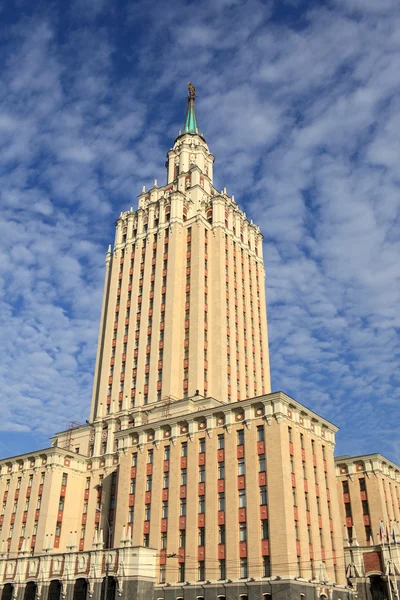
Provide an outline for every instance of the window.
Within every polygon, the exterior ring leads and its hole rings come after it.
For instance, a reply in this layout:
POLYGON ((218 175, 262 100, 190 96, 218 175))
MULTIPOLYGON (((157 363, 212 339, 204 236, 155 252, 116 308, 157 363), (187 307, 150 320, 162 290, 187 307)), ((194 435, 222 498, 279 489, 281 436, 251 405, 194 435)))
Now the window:
POLYGON ((187 485, 187 469, 185 468, 183 469, 181 469, 181 485, 187 485))
MULTIPOLYGON (((33 476, 31 475, 30 475, 28 483, 28 487, 32 487, 33 480, 33 476)), ((63 473, 63 479, 64 477, 65 473, 64 475, 63 473)), ((65 485, 63 482, 62 485, 65 485)))
POLYGON ((248 577, 248 571, 247 562, 247 558, 241 558, 240 561, 240 578, 243 579, 248 577))
POLYGON ((132 478, 130 482, 130 494, 134 494, 136 489, 136 479, 134 478, 132 478))
POLYGON ((260 486, 260 504, 262 505, 266 505, 268 501, 267 496, 267 486, 260 486))
POLYGON ((36 508, 37 508, 38 511, 41 507, 41 496, 39 496, 38 499, 36 508))
POLYGON ((133 507, 129 507, 128 518, 128 523, 133 523, 134 519, 134 507, 132 506, 133 507))
MULTIPOLYGON (((219 579, 222 580, 226 579, 226 565, 225 560, 219 560, 219 579)), ((217 598, 219 599, 217 600, 225 600, 225 596, 221 596, 217 598)))
POLYGON ((58 509, 59 511, 63 511, 64 507, 64 498, 62 497, 60 497, 59 502, 58 509))
POLYGON ((362 503, 363 515, 368 515, 369 513, 368 501, 366 500, 362 500, 362 503))
POLYGON ((147 461, 148 464, 153 464, 153 450, 149 450, 148 452, 147 461))
POLYGON ((178 580, 179 582, 183 582, 185 579, 185 563, 179 563, 179 567, 178 580))
POLYGON ((205 496, 200 496, 199 499, 199 513, 205 513, 205 496))
POLYGON ((310 510, 309 505, 308 492, 305 492, 305 505, 306 511, 309 511, 310 510))
POLYGON ((143 542, 143 546, 145 547, 149 547, 149 535, 147 532, 145 535, 144 533, 143 542))
POLYGON ((198 566, 198 581, 204 581, 205 579, 205 562, 203 561, 199 561, 198 566))
POLYGON ((146 479, 146 491, 148 492, 152 490, 152 476, 150 475, 148 475, 146 479))
POLYGON ((221 525, 219 526, 218 535, 218 543, 221 544, 225 544, 225 525, 221 525))
POLYGON ((164 460, 169 460, 170 458, 170 446, 165 446, 164 451, 164 460))
POLYGON ((347 518, 351 517, 352 515, 351 507, 350 503, 345 503, 345 513, 347 518))
POLYGON ((224 492, 220 492, 219 494, 218 492, 218 510, 220 511, 224 511, 225 509, 225 494, 224 492))
POLYGON ((359 481, 359 485, 361 493, 366 491, 366 487, 365 478, 360 478, 359 481))
POLYGON ((261 454, 260 456, 259 454, 259 472, 264 472, 266 471, 266 467, 265 454, 261 454))
POLYGON ((225 473, 224 462, 220 462, 219 464, 218 462, 218 479, 224 479, 225 475, 225 473))
POLYGON ((168 518, 168 501, 163 501, 162 504, 162 518, 168 518))
POLYGON ((166 581, 166 565, 160 565, 160 575, 159 582, 160 584, 164 584, 166 581))
POLYGON ((146 504, 145 507, 145 520, 148 521, 150 520, 151 516, 151 506, 150 504, 146 504))
POLYGON ((218 437, 218 450, 224 449, 224 434, 219 434, 218 437))
POLYGON ((169 486, 169 472, 165 472, 163 476, 163 489, 167 489, 169 486))
POLYGON ((19 477, 18 476, 16 489, 20 489, 21 485, 21 481, 22 479, 23 478, 19 477))
MULTIPOLYGON (((91 478, 89 477, 86 478, 86 483, 85 488, 86 490, 90 489, 90 484, 91 478)), ((42 478, 44 483, 44 473, 42 473, 42 478)))
POLYGON ((55 535, 57 537, 59 537, 61 533, 61 522, 57 522, 56 524, 55 535))
POLYGON ((264 441, 264 426, 257 426, 257 441, 259 442, 264 441))
POLYGON ((132 466, 137 466, 137 453, 133 453, 132 456, 132 466))
MULTIPOLYGON (((264 556, 263 559, 263 577, 270 577, 271 575, 270 561, 270 557, 268 556, 264 556)), ((271 596, 270 594, 266 594, 263 596, 267 597, 266 600, 271 600, 271 596)))
POLYGON ((180 530, 179 535, 179 547, 181 548, 185 547, 186 539, 186 531, 184 530, 180 530))
POLYGON ((246 494, 245 490, 241 489, 243 490, 239 490, 239 508, 245 508, 246 506, 246 494))
POLYGON ((238 475, 240 476, 245 474, 245 460, 243 457, 238 459, 238 475))
POLYGON ((185 516, 186 514, 186 499, 181 499, 180 502, 180 516, 185 516))
POLYGON ((205 546, 205 529, 204 527, 200 527, 198 531, 199 536, 198 537, 198 545, 201 546, 205 546))
POLYGON ((240 542, 244 542, 247 541, 247 528, 246 523, 240 523, 239 526, 239 540, 240 542))
POLYGON ((199 468, 199 481, 200 483, 204 483, 205 482, 206 474, 205 469, 205 465, 201 465, 199 468))
POLYGON ((244 443, 244 431, 245 430, 241 429, 237 431, 237 445, 243 445, 244 443))
POLYGON ((205 444, 205 438, 200 438, 199 441, 199 453, 205 453, 206 449, 205 444))
POLYGON ((183 442, 181 448, 181 455, 182 457, 186 457, 187 455, 187 442, 183 442))
POLYGON ((167 548, 167 532, 162 532, 161 535, 161 549, 164 550, 167 548))
POLYGON ((268 519, 263 519, 261 522, 261 531, 262 539, 269 539, 269 528, 268 519))
POLYGON ((68 477, 66 473, 63 473, 62 478, 62 486, 66 486, 67 482, 67 477, 68 477))

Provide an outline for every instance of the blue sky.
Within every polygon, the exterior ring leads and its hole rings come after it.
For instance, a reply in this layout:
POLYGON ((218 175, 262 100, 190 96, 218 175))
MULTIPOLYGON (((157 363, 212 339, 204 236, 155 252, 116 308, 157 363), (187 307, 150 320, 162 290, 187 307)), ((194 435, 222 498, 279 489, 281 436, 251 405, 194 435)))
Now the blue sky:
POLYGON ((72 419, 82 422, 88 417, 104 274, 104 252, 114 236, 114 222, 120 212, 134 206, 142 185, 165 180, 164 158, 183 122, 187 81, 193 81, 198 91, 197 112, 200 127, 216 157, 215 186, 226 189, 263 230, 273 390, 282 390, 339 425, 337 454, 379 452, 400 463, 399 425, 400 187, 399 169, 400 99, 400 7, 398 0, 264 1, 249 0, 147 1, 80 0, 35 2, 11 0, 0 7, 1 28, 0 119, 0 456, 7 456, 46 446, 48 436, 72 419))

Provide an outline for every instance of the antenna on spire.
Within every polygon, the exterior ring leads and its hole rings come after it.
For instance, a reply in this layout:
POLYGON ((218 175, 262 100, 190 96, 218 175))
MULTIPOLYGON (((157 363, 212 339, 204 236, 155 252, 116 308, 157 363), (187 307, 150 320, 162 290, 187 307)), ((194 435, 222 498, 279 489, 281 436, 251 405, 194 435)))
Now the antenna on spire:
POLYGON ((198 133, 197 119, 196 117, 195 108, 194 104, 196 96, 196 89, 192 83, 188 82, 188 93, 187 102, 188 100, 186 115, 185 119, 184 132, 187 133, 198 133))

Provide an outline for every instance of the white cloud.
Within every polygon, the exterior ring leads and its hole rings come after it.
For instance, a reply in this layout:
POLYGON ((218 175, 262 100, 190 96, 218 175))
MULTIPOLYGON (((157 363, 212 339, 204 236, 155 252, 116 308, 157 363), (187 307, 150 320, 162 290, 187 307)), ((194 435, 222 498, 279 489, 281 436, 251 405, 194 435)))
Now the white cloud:
POLYGON ((0 334, 2 341, 0 368, 2 430, 33 433, 38 446, 72 417, 84 421, 88 413, 104 272, 104 253, 113 236, 113 221, 120 211, 134 205, 142 184, 163 179, 165 155, 184 119, 186 81, 192 80, 198 89, 198 119, 216 159, 215 176, 217 188, 226 186, 264 232, 273 388, 282 389, 340 425, 339 453, 380 451, 400 461, 397 426, 399 416, 398 339, 400 294, 398 141, 400 128, 398 71, 400 66, 399 38, 400 17, 396 0, 340 0, 308 10, 293 3, 284 6, 301 20, 278 13, 281 3, 208 1, 188 6, 182 2, 122 4, 118 11, 108 2, 86 1, 72 4, 61 34, 51 15, 38 13, 12 27, 4 55, 5 66, 0 83, 0 200, 2 208, 0 219, 0 334), (112 32, 119 22, 119 38, 112 32))

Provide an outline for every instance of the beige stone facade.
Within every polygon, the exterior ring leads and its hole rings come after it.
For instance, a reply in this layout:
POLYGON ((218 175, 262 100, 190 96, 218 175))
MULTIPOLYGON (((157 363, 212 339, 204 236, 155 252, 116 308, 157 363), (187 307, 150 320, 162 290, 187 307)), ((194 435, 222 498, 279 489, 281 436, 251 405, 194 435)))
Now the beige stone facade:
MULTIPOLYGON (((3 600, 22 600, 99 597, 103 594, 106 574, 110 577, 107 600, 119 596, 171 600, 218 600, 271 600, 299 594, 307 600, 326 596, 333 600, 350 598, 355 589, 347 586, 352 555, 345 565, 343 527, 346 517, 341 486, 353 471, 359 474, 358 459, 334 462, 336 427, 282 392, 271 393, 262 240, 259 228, 249 220, 226 190, 218 191, 213 184, 214 158, 198 131, 180 133, 167 156, 167 182, 139 195, 138 209, 122 213, 116 224, 115 245, 107 251, 105 283, 90 418, 85 424, 54 435, 50 448, 0 461, 0 575, 3 600)), ((383 469, 381 477, 367 479, 371 526, 375 528, 383 507, 386 519, 399 519, 398 472, 393 464, 377 468, 380 458, 361 458, 366 472, 383 469)), ((365 520, 358 514, 363 498, 354 492, 354 522, 360 541, 365 520)))

